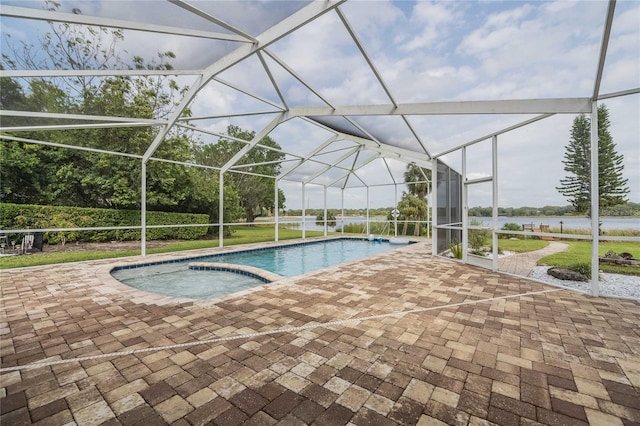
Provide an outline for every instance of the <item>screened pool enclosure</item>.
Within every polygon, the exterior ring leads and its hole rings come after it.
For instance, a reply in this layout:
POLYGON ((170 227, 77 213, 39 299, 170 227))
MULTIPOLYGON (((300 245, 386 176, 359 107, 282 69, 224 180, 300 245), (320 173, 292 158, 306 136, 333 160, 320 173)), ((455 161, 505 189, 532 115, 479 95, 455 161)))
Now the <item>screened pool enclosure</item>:
MULTIPOLYGON (((421 219, 431 230, 434 253, 444 254, 454 242, 462 244, 462 260, 497 270, 498 251, 498 207, 558 204, 558 180, 544 180, 546 175, 564 176, 562 160, 573 120, 582 113, 589 119, 591 135, 591 229, 598 230, 598 106, 605 103, 609 109, 614 139, 625 158, 633 202, 638 198, 638 129, 640 77, 638 4, 634 2, 486 2, 250 1, 60 1, 58 5, 34 1, 3 1, 0 7, 3 37, 3 78, 12 79, 29 95, 35 81, 52 82, 63 91, 82 82, 103 82, 116 77, 178 87, 163 113, 140 111, 140 115, 88 114, 78 111, 2 105, 1 144, 18 143, 124 157, 140 165, 140 226, 142 252, 145 256, 147 228, 185 225, 147 224, 148 165, 176 164, 218 175, 218 222, 209 225, 221 229, 225 224, 225 181, 237 174, 264 176, 275 179, 274 206, 285 193, 288 210, 323 209, 326 226, 327 209, 360 209, 369 234, 370 207, 397 207, 405 187, 404 174, 409 163, 433 172, 422 174, 430 189, 428 216, 421 219), (120 46, 117 55, 86 61, 55 62, 36 47, 67 32, 96 35, 102 43, 120 46), (162 149, 167 140, 189 133, 203 147, 231 139, 242 144, 223 164, 213 166, 191 159, 173 160, 162 149), (150 137, 138 149, 125 144, 116 150, 87 145, 83 137, 63 141, 50 135, 124 128, 148 128, 150 137), (274 177, 256 171, 270 162, 247 162, 242 159, 259 148, 278 152, 278 174, 274 177), (481 262, 469 252, 469 231, 488 231, 493 249, 481 262), (469 207, 490 206, 492 214, 480 223, 469 217, 469 207), (231 125, 254 132, 252 140, 236 139, 224 132, 231 125), (265 136, 276 140, 279 147, 264 147, 265 136)), ((590 240, 593 295, 598 295, 598 232, 583 236, 541 232, 535 235, 590 240)), ((28 232, 67 231, 87 228, 0 229, 4 236, 28 232)), ((287 221, 276 207, 270 220, 277 241, 279 225, 287 221)), ((509 231, 512 235, 530 236, 531 231, 509 231)), ((637 241, 631 237, 606 238, 637 241)))

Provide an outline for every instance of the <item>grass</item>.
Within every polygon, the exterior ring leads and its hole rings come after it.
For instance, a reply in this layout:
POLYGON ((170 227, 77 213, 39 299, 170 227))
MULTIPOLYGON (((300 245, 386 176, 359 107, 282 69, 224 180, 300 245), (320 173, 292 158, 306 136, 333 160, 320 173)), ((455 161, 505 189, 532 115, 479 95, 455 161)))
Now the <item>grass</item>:
MULTIPOLYGON (((135 256, 141 254, 139 249, 96 251, 71 251, 46 253, 24 256, 14 256, 0 258, 0 269, 34 266, 122 257, 135 256)), ((554 266, 568 266, 582 262, 589 262, 591 257, 591 243, 584 241, 564 241, 569 245, 569 249, 564 252, 555 254, 542 258, 538 263, 554 266)), ((274 228, 270 225, 250 227, 244 226, 234 228, 233 236, 223 239, 226 246, 274 241, 274 228)), ((218 238, 208 240, 183 241, 170 244, 157 248, 148 249, 147 254, 153 254, 218 247, 218 238)), ((499 239, 499 250, 520 253, 541 249, 547 245, 548 241, 532 239, 519 240, 499 239)), ((602 256, 611 249, 617 253, 626 252, 632 253, 636 258, 640 258, 640 243, 628 242, 601 242, 599 246, 599 252, 602 256)), ((640 275, 640 267, 634 266, 621 266, 600 264, 600 269, 604 272, 636 275, 640 275)), ((279 240, 286 240, 300 238, 302 234, 300 230, 279 228, 279 240)), ((324 235, 319 231, 307 231, 306 236, 312 237, 324 235)))
MULTIPOLYGON (((615 229, 611 230, 606 230, 602 232, 602 235, 631 237, 640 237, 640 230, 636 229, 615 229)), ((566 228, 561 231, 565 234, 580 235, 591 235, 591 228, 566 228)), ((561 233, 559 227, 550 227, 548 232, 555 233, 561 233)))
MULTIPOLYGON (((93 251, 72 251, 45 253, 32 255, 14 256, 0 258, 0 269, 5 269, 82 261, 96 260, 140 255, 140 249, 130 249, 128 250, 93 251)), ((258 225, 253 227, 244 226, 235 228, 232 236, 224 238, 224 245, 227 246, 272 241, 274 240, 274 227, 268 225, 262 226, 258 225)), ((185 241, 173 243, 162 247, 146 249, 148 254, 152 254, 192 250, 219 247, 218 238, 207 240, 185 241)), ((301 230, 295 230, 280 228, 279 233, 279 240, 287 240, 301 238, 302 234, 301 230)), ((306 231, 306 237, 322 236, 324 232, 316 231, 306 231)))
POLYGON ((548 242, 543 240, 529 239, 524 239, 522 240, 518 239, 514 240, 506 239, 498 239, 498 246, 500 250, 518 253, 521 253, 533 251, 541 249, 547 246, 548 242))
MULTIPOLYGON (((540 259, 538 263, 553 266, 569 266, 579 263, 590 262, 591 256, 591 243, 586 241, 562 241, 570 246, 567 251, 550 255, 540 259)), ((640 243, 630 242, 601 242, 599 245, 599 256, 603 257, 607 252, 611 250, 617 253, 628 252, 634 255, 635 258, 640 257, 640 243)), ((640 275, 640 266, 624 266, 600 264, 599 268, 602 272, 632 275, 640 275)))
MULTIPOLYGON (((540 259, 539 264, 554 266, 572 266, 578 264, 586 264, 590 263, 591 255, 591 243, 586 241, 562 241, 570 246, 567 251, 550 255, 540 259)), ((546 247, 548 241, 531 239, 523 240, 515 240, 501 239, 498 243, 500 250, 521 253, 537 250, 546 247)), ((599 255, 602 256, 609 251, 612 250, 617 253, 628 252, 633 254, 635 258, 640 258, 640 243, 630 242, 601 242, 599 245, 599 255)), ((640 275, 640 266, 627 266, 600 264, 599 269, 604 272, 631 275, 640 275)))

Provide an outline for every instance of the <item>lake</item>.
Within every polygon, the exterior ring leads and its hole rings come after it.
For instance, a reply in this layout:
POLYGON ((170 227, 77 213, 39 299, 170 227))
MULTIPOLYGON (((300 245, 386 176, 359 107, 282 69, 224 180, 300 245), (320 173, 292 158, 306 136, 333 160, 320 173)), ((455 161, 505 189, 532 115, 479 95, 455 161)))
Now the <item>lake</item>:
MULTIPOLYGON (((498 219, 498 228, 502 228, 507 223, 515 223, 519 225, 528 224, 533 224, 537 229, 542 224, 548 225, 552 228, 560 228, 560 221, 563 222, 563 229, 591 229, 591 224, 590 219, 583 217, 559 216, 561 217, 540 217, 536 216, 516 217, 510 217, 500 216, 498 219)), ((602 217, 602 230, 611 230, 640 229, 640 218, 634 217, 602 217)), ((355 223, 364 225, 367 217, 361 216, 355 217, 337 217, 336 223, 338 231, 343 224, 355 223)), ((323 225, 316 225, 316 218, 308 215, 305 219, 307 230, 323 231, 323 225)), ((280 221, 284 221, 291 222, 291 228, 300 229, 302 221, 300 217, 280 218, 280 221)), ((493 219, 486 217, 470 217, 469 220, 477 220, 487 226, 491 225, 493 219)), ((371 218, 371 221, 386 221, 383 219, 377 219, 371 218)), ((329 230, 333 231, 337 228, 330 225, 329 230)), ((399 225, 404 222, 398 221, 399 225)))
MULTIPOLYGON (((552 228, 560 228, 562 220, 562 226, 564 230, 569 229, 591 229, 591 219, 584 217, 569 217, 565 216, 555 217, 537 217, 533 216, 523 217, 510 217, 498 216, 498 227, 500 228, 507 223, 515 223, 519 225, 528 224, 533 224, 535 228, 539 228, 541 224, 548 225, 552 228)), ((611 230, 640 229, 640 218, 601 217, 601 230, 611 230)), ((470 220, 477 220, 487 225, 491 225, 493 219, 484 217, 470 217, 470 220)))

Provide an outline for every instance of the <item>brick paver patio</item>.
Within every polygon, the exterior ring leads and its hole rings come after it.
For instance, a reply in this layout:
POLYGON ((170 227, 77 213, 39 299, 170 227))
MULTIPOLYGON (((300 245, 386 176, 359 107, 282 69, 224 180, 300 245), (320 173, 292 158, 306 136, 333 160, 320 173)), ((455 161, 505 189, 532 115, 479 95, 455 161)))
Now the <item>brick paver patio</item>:
POLYGON ((0 404, 2 425, 36 424, 191 425, 215 424, 290 425, 496 424, 505 425, 625 425, 640 424, 640 301, 592 297, 430 256, 430 244, 419 243, 360 261, 276 283, 217 301, 189 301, 149 295, 111 280, 107 272, 114 260, 1 271, 1 314, 0 327, 2 350, 0 404))
POLYGON ((520 276, 527 277, 536 265, 538 260, 546 256, 556 253, 565 251, 568 249, 568 245, 562 242, 550 241, 547 246, 541 249, 529 252, 513 254, 508 256, 503 257, 498 260, 498 270, 502 272, 509 273, 520 276))

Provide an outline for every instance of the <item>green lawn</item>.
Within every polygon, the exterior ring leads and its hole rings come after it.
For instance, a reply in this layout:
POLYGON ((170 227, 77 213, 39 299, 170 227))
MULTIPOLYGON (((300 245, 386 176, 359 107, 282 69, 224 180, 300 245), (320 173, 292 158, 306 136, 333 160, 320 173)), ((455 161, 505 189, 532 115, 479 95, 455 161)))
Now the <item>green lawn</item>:
MULTIPOLYGON (((82 261, 122 257, 135 256, 140 254, 140 249, 133 250, 93 251, 75 251, 57 252, 5 257, 0 258, 0 269, 5 269, 82 261)), ((224 239, 224 245, 228 246, 270 241, 274 241, 274 230, 272 226, 258 226, 253 227, 243 226, 235 228, 232 236, 224 239)), ((218 239, 207 240, 185 241, 174 243, 158 248, 147 249, 148 254, 164 253, 218 247, 218 239)), ((301 238, 302 234, 301 230, 281 229, 279 231, 279 240, 285 240, 301 238)), ((306 231, 306 237, 322 236, 324 232, 314 231, 306 231)))
MULTIPOLYGON (((547 256, 539 260, 539 264, 543 265, 558 266, 568 266, 583 263, 590 263, 591 255, 591 243, 584 241, 562 241, 570 246, 567 251, 547 256)), ((548 243, 547 241, 530 239, 526 240, 515 240, 501 239, 498 243, 500 250, 520 253, 537 250, 545 247, 548 243)), ((611 250, 617 253, 628 252, 632 254, 636 258, 640 258, 640 243, 628 242, 602 242, 599 246, 599 252, 600 256, 604 256, 604 254, 611 250)), ((621 266, 600 264, 599 269, 604 272, 632 275, 640 275, 640 267, 634 266, 621 266)))
MULTIPOLYGON (((591 255, 591 243, 586 241, 562 241, 570 246, 567 251, 547 256, 539 260, 539 264, 555 266, 567 266, 579 263, 590 263, 591 255)), ((608 251, 612 250, 617 253, 627 252, 632 254, 636 258, 640 258, 640 243, 630 242, 601 242, 599 245, 599 256, 604 256, 608 251)), ((602 272, 635 275, 640 275, 640 267, 636 266, 620 266, 600 264, 599 268, 602 272)))
POLYGON ((547 246, 548 242, 543 240, 535 239, 528 239, 522 240, 518 239, 514 240, 506 239, 498 239, 498 246, 500 250, 518 253, 521 253, 533 251, 541 249, 547 246))
MULTIPOLYGON (((140 249, 131 250, 59 252, 7 257, 0 258, 0 269, 4 269, 72 262, 140 255, 140 249)), ((542 258, 538 263, 556 266, 566 266, 578 263, 589 263, 591 256, 591 242, 579 241, 563 241, 570 246, 567 251, 542 258)), ((252 227, 240 226, 235 228, 232 236, 224 239, 225 246, 274 241, 274 230, 272 226, 265 225, 252 227)), ((218 239, 206 240, 186 241, 170 244, 166 246, 147 250, 148 254, 162 253, 218 247, 218 239)), ((521 253, 540 249, 548 245, 547 241, 533 239, 519 240, 499 239, 499 250, 521 253)), ((601 256, 611 249, 617 253, 626 252, 632 253, 636 258, 640 258, 640 243, 628 242, 606 242, 600 244, 599 251, 601 256)), ((600 265, 600 269, 604 272, 640 275, 640 267, 628 267, 608 265, 600 265)), ((301 230, 284 229, 279 229, 279 240, 287 240, 301 238, 301 230)), ((306 236, 311 237, 320 236, 324 233, 317 231, 307 231, 306 236)))

